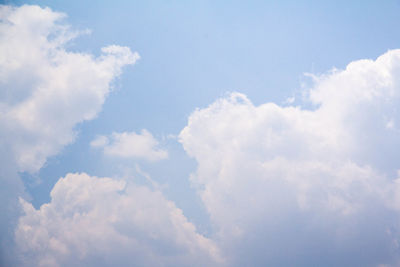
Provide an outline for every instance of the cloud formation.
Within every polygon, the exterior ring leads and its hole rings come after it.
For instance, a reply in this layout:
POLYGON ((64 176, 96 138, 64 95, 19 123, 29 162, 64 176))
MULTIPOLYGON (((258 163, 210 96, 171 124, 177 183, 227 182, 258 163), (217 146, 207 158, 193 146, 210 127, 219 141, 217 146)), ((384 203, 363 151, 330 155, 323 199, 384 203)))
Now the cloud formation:
MULTIPOLYGON (((11 7, 2 5, 0 10, 1 22, 0 50, 7 51, 0 56, 0 116, 1 154, 4 159, 1 166, 2 214, 1 230, 8 234, 15 233, 16 254, 11 254, 7 262, 3 257, 14 249, 12 240, 3 236, 1 247, 2 257, 0 265, 51 266, 92 266, 105 265, 110 266, 135 264, 145 266, 209 266, 219 261, 218 250, 212 241, 197 233, 195 228, 175 205, 163 197, 163 193, 115 179, 91 177, 85 174, 69 174, 57 182, 51 193, 51 202, 37 210, 28 202, 20 198, 21 211, 16 202, 17 196, 24 196, 22 183, 18 175, 20 171, 37 172, 45 163, 47 158, 57 154, 64 146, 74 142, 76 135, 74 128, 77 124, 95 118, 112 86, 112 81, 120 75, 122 66, 135 63, 139 56, 128 48, 114 45, 102 48, 102 53, 98 58, 88 54, 67 51, 65 45, 78 34, 60 21, 66 16, 46 8, 34 6, 11 7), (16 221, 20 212, 22 216, 16 221)), ((124 157, 141 157, 152 161, 167 158, 167 152, 157 148, 158 142, 148 131, 144 130, 139 134, 133 133, 112 134, 112 144, 104 148, 106 154, 124 157)))
POLYGON ((126 266, 130 265, 141 266, 208 266, 216 264, 220 260, 216 246, 212 241, 197 233, 194 225, 187 221, 181 210, 176 207, 173 202, 166 200, 160 191, 150 191, 147 187, 139 186, 120 180, 93 177, 83 174, 69 174, 59 180, 52 190, 50 203, 42 205, 39 210, 35 210, 30 204, 21 199, 25 215, 20 218, 16 233, 16 237, 25 266, 126 266))
POLYGON ((47 157, 57 154, 61 148, 74 141, 76 134, 73 129, 75 125, 84 121, 93 119, 100 110, 105 98, 110 91, 112 80, 120 74, 123 66, 134 63, 139 57, 137 53, 132 53, 129 48, 114 45, 102 48, 102 55, 96 58, 89 54, 70 52, 65 49, 66 43, 78 34, 59 22, 66 16, 48 9, 35 6, 23 6, 18 8, 6 6, 1 6, 0 15, 2 20, 1 25, 0 48, 3 52, 0 57, 0 84, 1 88, 0 105, 1 134, 2 146, 6 146, 18 166, 18 171, 28 171, 33 172, 39 170, 45 162, 47 157))
MULTIPOLYGON (((352 61, 345 69, 313 76, 314 87, 305 92, 304 103, 312 107, 308 109, 298 106, 280 106, 270 102, 256 107, 245 95, 235 93, 191 114, 188 124, 180 133, 180 140, 188 154, 196 159, 198 166, 191 179, 207 209, 215 230, 210 239, 200 235, 179 209, 158 191, 117 179, 92 177, 86 174, 68 174, 57 182, 51 193, 51 201, 37 210, 21 197, 22 216, 15 222, 19 211, 16 199, 24 194, 18 171, 36 172, 44 165, 48 157, 55 155, 65 146, 74 141, 76 124, 95 118, 112 86, 112 81, 120 75, 122 66, 135 63, 139 56, 128 48, 114 45, 103 48, 100 57, 68 51, 65 45, 79 34, 63 23, 64 14, 36 6, 0 7, 0 56, 0 202, 1 252, 0 265, 6 265, 3 258, 11 244, 5 235, 15 232, 18 256, 24 265, 57 266, 139 265, 150 266, 206 266, 227 264, 231 266, 371 266, 400 264, 400 167, 398 161, 400 157, 400 50, 389 51, 375 60, 352 61)), ((90 145, 103 149, 106 155, 124 158, 138 158, 154 161, 168 158, 167 151, 159 148, 159 143, 147 130, 140 133, 126 132, 97 137, 90 145)))
POLYGON ((113 133, 110 138, 103 136, 98 136, 89 144, 95 148, 102 148, 105 155, 124 158, 133 158, 144 159, 150 161, 157 161, 165 159, 168 157, 168 151, 158 148, 159 143, 148 130, 143 129, 140 134, 132 132, 113 133))
POLYGON ((193 113, 187 125, 180 134, 180 140, 188 154, 197 160, 198 167, 192 178, 216 228, 215 240, 233 265, 272 266, 376 266, 380 264, 399 264, 399 184, 400 118, 399 114, 400 72, 400 49, 386 52, 376 60, 361 60, 350 63, 345 70, 335 70, 326 74, 313 77, 315 86, 306 92, 304 102, 312 105, 313 109, 305 109, 298 106, 282 107, 270 102, 256 107, 244 95, 235 93, 193 113))
POLYGON ((91 54, 67 51, 66 45, 79 34, 62 21, 67 16, 47 8, 26 5, 18 7, 0 5, 0 169, 0 214, 0 238, 1 244, 0 265, 7 265, 5 258, 15 259, 9 250, 13 247, 11 237, 16 218, 19 214, 18 196, 24 196, 24 188, 18 172, 36 172, 44 165, 48 157, 55 155, 65 146, 73 142, 76 138, 75 125, 94 118, 99 112, 106 97, 111 90, 113 80, 120 75, 122 67, 134 63, 139 57, 137 53, 132 53, 129 48, 113 45, 102 48, 101 56, 95 57, 91 54))

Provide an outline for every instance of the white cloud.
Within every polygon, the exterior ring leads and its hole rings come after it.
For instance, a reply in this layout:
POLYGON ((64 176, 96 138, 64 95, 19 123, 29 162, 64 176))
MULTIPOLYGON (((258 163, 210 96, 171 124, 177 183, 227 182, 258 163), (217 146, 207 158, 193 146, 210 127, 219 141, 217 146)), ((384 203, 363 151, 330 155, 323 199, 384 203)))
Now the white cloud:
POLYGON ((35 210, 30 204, 21 199, 25 215, 20 218, 16 233, 16 238, 25 266, 126 266, 130 265, 141 266, 211 266, 220 261, 217 248, 212 241, 197 233, 194 225, 187 221, 181 210, 176 207, 173 203, 165 199, 159 191, 151 191, 146 187, 133 185, 120 180, 105 178, 90 177, 86 174, 68 174, 65 178, 61 178, 54 187, 51 193, 51 202, 43 205, 39 210, 35 210))
POLYGON ((105 155, 126 158, 138 158, 147 160, 152 161, 156 161, 168 158, 168 151, 158 148, 159 142, 155 139, 151 133, 146 130, 142 130, 140 134, 132 132, 113 133, 110 138, 111 142, 108 137, 104 136, 98 136, 89 144, 93 147, 102 147, 105 155))
POLYGON ((310 102, 316 106, 312 111, 296 107, 281 107, 270 102, 256 107, 243 95, 236 93, 192 114, 187 125, 180 134, 180 139, 187 153, 198 161, 198 167, 192 178, 217 230, 216 240, 233 265, 240 266, 256 265, 287 266, 333 265, 342 266, 375 266, 379 264, 396 264, 400 258, 398 242, 400 237, 398 175, 400 151, 399 113, 400 73, 400 49, 385 53, 375 61, 365 60, 351 62, 344 71, 337 70, 315 78, 315 86, 308 93, 310 102), (388 120, 392 122, 391 127, 387 127, 388 120))
MULTIPOLYGON (((345 69, 314 77, 315 85, 308 93, 307 101, 314 105, 313 111, 291 106, 282 107, 272 103, 255 106, 243 95, 235 93, 191 114, 188 124, 179 136, 186 152, 197 160, 198 168, 192 178, 217 230, 212 241, 197 233, 193 224, 189 223, 180 210, 159 192, 113 179, 90 177, 85 174, 69 174, 58 182, 51 193, 52 201, 37 210, 21 199, 24 215, 19 220, 16 237, 21 259, 28 265, 127 265, 133 262, 138 265, 213 265, 219 259, 217 245, 230 260, 229 265, 244 266, 273 265, 296 266, 360 266, 395 265, 400 262, 399 245, 400 178, 399 173, 400 143, 399 132, 400 50, 392 50, 375 60, 354 61, 345 69)), ((23 190, 17 171, 35 172, 40 169, 48 157, 56 154, 75 139, 74 126, 96 116, 112 86, 113 79, 119 75, 123 66, 134 62, 140 57, 127 48, 113 45, 102 49, 102 55, 96 58, 89 54, 66 51, 65 45, 78 34, 60 22, 66 15, 35 6, 11 7, 0 6, 0 105, 0 177, 2 257, 10 252, 5 249, 12 246, 3 235, 12 231, 10 213, 19 211, 13 201, 23 190)), ((158 141, 144 129, 141 133, 115 133, 109 137, 101 135, 90 144, 100 148, 109 156, 144 158, 148 160, 159 160, 169 156, 165 150, 158 148, 158 141)), ((0 265, 5 265, 0 257, 0 265)))
POLYGON ((60 22, 66 15, 52 11, 48 8, 41 8, 37 6, 23 6, 18 8, 6 6, 0 6, 1 21, 0 28, 0 50, 3 51, 0 56, 0 117, 2 146, 7 146, 10 155, 17 162, 19 171, 37 171, 45 162, 47 157, 57 154, 64 146, 71 143, 75 138, 76 134, 73 129, 76 124, 94 118, 100 110, 105 98, 110 91, 112 80, 121 73, 121 68, 125 65, 134 63, 139 57, 137 53, 132 53, 129 48, 114 45, 102 48, 102 55, 96 58, 89 54, 70 52, 65 49, 66 43, 78 34, 70 30, 68 26, 60 22))
POLYGON ((105 136, 96 136, 96 138, 90 142, 90 146, 94 148, 100 148, 105 146, 108 145, 109 141, 109 139, 105 136))
POLYGON ((72 30, 62 20, 67 16, 47 8, 26 5, 18 7, 0 5, 0 163, 0 214, 0 266, 11 266, 17 258, 12 255, 13 243, 11 235, 20 211, 18 207, 18 196, 24 196, 24 188, 18 172, 36 172, 43 166, 47 158, 57 154, 65 146, 74 141, 76 134, 73 127, 82 122, 92 119, 98 114, 105 99, 112 87, 112 82, 121 72, 121 67, 134 63, 139 57, 137 53, 132 53, 129 48, 112 45, 102 49, 102 53, 98 58, 86 53, 72 52, 66 49, 67 43, 81 33, 72 30))
MULTIPOLYGON (((113 79, 120 75, 122 66, 133 63, 140 57, 128 48, 114 45, 103 48, 98 58, 89 54, 67 51, 65 45, 78 34, 60 21, 66 16, 48 9, 32 6, 12 7, 0 6, 0 50, 5 52, 0 54, 0 156, 2 164, 0 169, 1 195, 1 247, 0 265, 51 266, 76 266, 121 265, 164 266, 213 265, 219 260, 218 251, 214 243, 196 232, 195 228, 175 205, 164 198, 161 192, 108 178, 89 177, 85 174, 70 174, 59 180, 51 193, 52 201, 36 211, 31 204, 21 199, 24 215, 16 223, 16 216, 21 211, 14 201, 23 194, 23 187, 17 172, 22 171, 34 172, 39 170, 50 156, 57 154, 66 145, 74 141, 76 134, 74 127, 78 124, 94 118, 98 113, 107 95, 111 91, 113 79), (16 224, 15 240, 4 236, 13 233, 16 224), (12 251, 16 241, 16 251, 12 251)), ((133 156, 144 157, 149 160, 158 160, 167 157, 167 152, 157 148, 158 143, 149 132, 143 130, 141 134, 129 133, 114 134, 111 138, 113 147, 106 148, 107 153, 122 156, 132 156, 130 151, 117 151, 125 142, 134 148, 133 156)), ((99 147, 107 144, 109 138, 102 137, 92 144, 99 147)))

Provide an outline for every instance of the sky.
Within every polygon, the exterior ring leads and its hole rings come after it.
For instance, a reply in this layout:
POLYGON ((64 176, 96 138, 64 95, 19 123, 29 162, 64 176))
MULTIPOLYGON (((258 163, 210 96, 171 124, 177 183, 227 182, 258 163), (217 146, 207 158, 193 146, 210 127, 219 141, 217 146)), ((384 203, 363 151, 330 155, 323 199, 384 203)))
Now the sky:
POLYGON ((0 207, 0 266, 400 266, 400 261, 400 100, 400 1, 95 1, 8 1, 0 1, 0 207))

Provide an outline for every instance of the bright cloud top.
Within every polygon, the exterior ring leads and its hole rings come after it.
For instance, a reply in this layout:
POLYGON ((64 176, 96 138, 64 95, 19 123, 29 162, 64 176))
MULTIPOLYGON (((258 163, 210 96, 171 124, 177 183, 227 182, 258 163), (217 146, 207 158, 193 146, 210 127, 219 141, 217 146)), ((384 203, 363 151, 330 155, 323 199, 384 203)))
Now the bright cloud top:
POLYGON ((168 158, 168 151, 159 148, 159 142, 155 139, 151 133, 144 129, 143 129, 140 134, 134 132, 130 132, 114 133, 109 137, 103 136, 98 136, 89 144, 95 148, 102 148, 105 155, 118 157, 125 158, 133 158, 144 159, 150 161, 157 161, 162 160, 168 158))
POLYGON ((60 21, 66 16, 46 8, 34 6, 11 7, 7 6, 0 6, 0 48, 2 52, 0 56, 0 124, 1 146, 10 151, 12 156, 17 163, 19 171, 36 171, 42 167, 47 157, 57 154, 61 148, 73 141, 76 134, 73 129, 75 125, 84 121, 93 119, 100 110, 105 98, 111 89, 111 83, 120 73, 123 66, 134 63, 139 57, 137 53, 132 53, 129 48, 113 45, 102 48, 102 55, 96 58, 89 54, 65 51, 65 45, 78 34, 60 21))
POLYGON ((337 70, 321 76, 314 76, 315 86, 309 91, 305 100, 315 105, 315 110, 306 110, 295 106, 282 107, 272 103, 255 106, 243 95, 236 93, 217 101, 208 107, 196 111, 190 116, 188 125, 180 132, 180 139, 187 153, 198 161, 198 167, 192 181, 199 186, 198 190, 217 229, 216 240, 233 265, 310 266, 318 265, 351 266, 375 266, 381 264, 398 264, 400 257, 398 244, 399 240, 399 181, 398 176, 400 149, 399 107, 400 103, 400 50, 392 50, 375 60, 361 60, 350 63, 345 70, 337 70))
POLYGON ((220 260, 216 246, 212 241, 196 233, 195 226, 184 217, 181 210, 176 207, 173 202, 166 200, 160 192, 150 190, 146 187, 133 185, 124 181, 107 178, 90 177, 86 174, 68 174, 65 178, 61 178, 54 187, 51 193, 51 202, 42 206, 39 210, 35 210, 30 203, 21 200, 25 214, 20 220, 16 232, 16 239, 26 266, 126 266, 130 265, 141 266, 208 266, 216 264, 220 260))

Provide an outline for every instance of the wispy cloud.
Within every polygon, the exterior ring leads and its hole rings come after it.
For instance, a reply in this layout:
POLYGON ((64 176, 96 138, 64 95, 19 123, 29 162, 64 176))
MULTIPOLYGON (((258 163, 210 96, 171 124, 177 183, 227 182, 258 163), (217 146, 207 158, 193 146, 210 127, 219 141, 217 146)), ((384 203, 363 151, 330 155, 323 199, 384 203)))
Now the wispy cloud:
POLYGON ((110 156, 124 158, 133 158, 144 159, 150 161, 157 161, 162 160, 168 158, 168 153, 166 150, 159 148, 159 142, 155 139, 151 133, 146 130, 142 130, 141 133, 130 132, 114 133, 110 137, 104 136, 98 136, 89 144, 94 148, 102 148, 105 155, 110 156))

